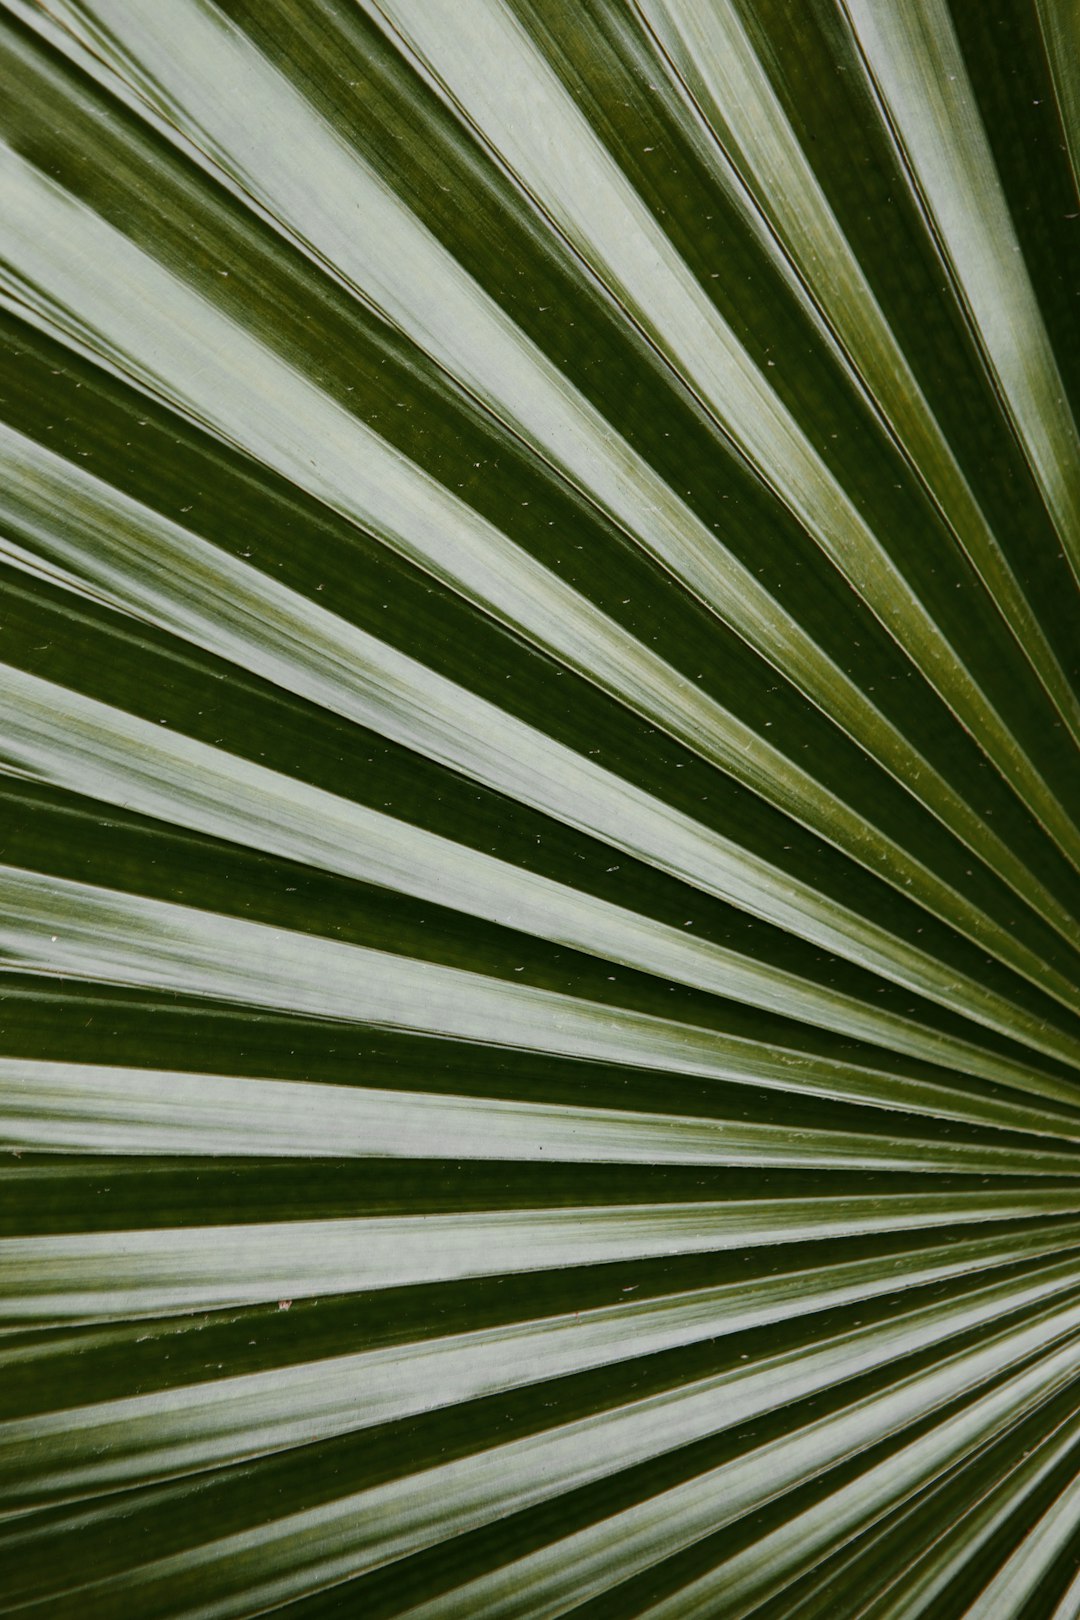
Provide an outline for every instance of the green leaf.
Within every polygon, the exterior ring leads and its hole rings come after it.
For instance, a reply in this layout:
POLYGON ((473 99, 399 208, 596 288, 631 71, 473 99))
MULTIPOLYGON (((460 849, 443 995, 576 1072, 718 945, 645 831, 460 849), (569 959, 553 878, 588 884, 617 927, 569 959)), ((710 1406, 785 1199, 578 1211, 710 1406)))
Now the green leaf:
POLYGON ((240 1617, 581 1620, 1064 1620, 1080 1612, 1080 977, 1078 137, 1080 26, 1058 0, 805 0, 358 0, 0 0, 0 659, 0 1154, 0 1614, 94 1620, 240 1617))

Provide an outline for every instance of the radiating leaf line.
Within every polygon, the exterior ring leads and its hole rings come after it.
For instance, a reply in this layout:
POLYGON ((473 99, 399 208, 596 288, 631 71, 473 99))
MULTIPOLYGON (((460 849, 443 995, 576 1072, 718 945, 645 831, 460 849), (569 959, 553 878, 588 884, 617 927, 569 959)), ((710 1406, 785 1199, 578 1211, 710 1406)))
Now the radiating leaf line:
POLYGON ((1071 161, 1075 187, 1080 199, 1080 81, 1071 47, 1075 30, 1069 11, 1068 0, 1036 0, 1036 7, 1049 60, 1059 107, 1061 121, 1071 161))
POLYGON ((951 1171, 965 1174, 1080 1175, 1080 1159, 1047 1146, 940 1143, 932 1137, 899 1139, 870 1131, 803 1130, 794 1139, 786 1128, 655 1112, 647 1115, 598 1107, 571 1107, 387 1090, 148 1070, 126 1070, 0 1060, 0 1140, 40 1150, 104 1151, 139 1154, 341 1155, 520 1160, 730 1164, 951 1171))
POLYGON ((784 415, 745 355, 635 199, 618 170, 595 145, 580 114, 564 101, 546 64, 525 43, 508 12, 490 0, 471 0, 466 29, 443 30, 433 15, 403 0, 378 5, 460 106, 478 105, 477 121, 504 160, 540 198, 545 209, 591 266, 609 279, 622 306, 633 310, 673 365, 746 452, 748 456, 935 684, 947 667, 950 680, 941 695, 976 734, 1010 780, 1020 774, 1040 818, 1067 851, 1076 850, 1076 832, 1028 768, 1013 739, 955 655, 941 646, 937 626, 907 586, 791 419, 784 415), (551 131, 548 143, 525 148, 515 130, 513 108, 530 97, 532 111, 551 131), (477 78, 478 46, 498 58, 502 71, 477 78), (655 323, 649 312, 655 305, 664 309, 664 323, 655 323), (574 153, 572 173, 561 154, 574 153))
MULTIPOLYGON (((964 1263, 939 1249, 936 1267, 897 1260, 885 1278, 866 1267, 839 1266, 808 1301, 804 1276, 765 1279, 758 1287, 730 1288, 576 1314, 570 1319, 534 1323, 315 1362, 154 1394, 0 1424, 0 1481, 15 1482, 15 1502, 24 1501, 28 1458, 35 1492, 55 1497, 138 1483, 381 1423, 422 1411, 688 1344, 715 1335, 719 1321, 728 1334, 851 1299, 865 1302, 882 1292, 957 1275, 980 1253, 996 1265, 1010 1252, 1000 1238, 969 1241, 964 1263)), ((1051 1268, 1050 1276, 1075 1286, 1076 1260, 1051 1268)), ((800 1348, 783 1362, 806 1373, 814 1362, 800 1348)), ((1026 1296, 1013 1280, 1001 1292, 1015 1310, 1026 1296)), ((902 1352, 891 1320, 886 1336, 892 1356, 902 1352)))
POLYGON ((0 0, 0 801, 0 1612, 95 1620, 229 1617, 654 1620, 1075 1620, 1080 1158, 1076 600, 1078 360, 1071 265, 1080 29, 1054 0, 1004 0, 985 16, 954 1, 461 0, 457 8, 331 0, 0 0))
MULTIPOLYGON (((951 1462, 958 1454, 957 1442, 967 1450, 973 1445, 967 1413, 964 1422, 955 1419, 888 1459, 841 1490, 828 1494, 821 1502, 759 1543, 749 1552, 718 1566, 709 1576, 645 1611, 652 1620, 674 1620, 674 1616, 694 1617, 707 1614, 720 1597, 731 1617, 750 1613, 763 1596, 781 1589, 800 1565, 805 1566, 842 1535, 864 1527, 951 1462)), ((1006 1597, 1000 1576, 985 1589, 981 1600, 1001 1604, 1000 1610, 988 1609, 984 1613, 1016 1612, 1014 1592, 1006 1597)), ((1050 1457, 1039 1459, 1044 1469, 1075 1448, 1078 1433, 1072 1423, 1050 1457)), ((965 1549, 969 1557, 975 1549, 969 1528, 965 1549)), ((907 1605, 917 1598, 912 1584, 908 1586, 907 1605)))
POLYGON ((915 471, 926 478, 955 533, 1016 632, 1066 723, 1077 736, 1080 719, 1076 695, 996 539, 868 283, 730 2, 702 7, 690 0, 644 0, 638 9, 661 45, 670 53, 703 111, 727 161, 741 171, 756 205, 770 214, 811 292, 816 294, 882 415, 883 423, 896 433, 915 471))
MULTIPOLYGON (((785 1470, 782 1478, 770 1472, 764 1458, 751 1451, 725 1470, 724 1508, 719 1512, 707 1491, 708 1475, 697 1478, 671 1493, 675 1502, 659 1497, 621 1515, 622 1522, 602 1523, 578 1533, 574 1548, 546 1549, 518 1567, 497 1574, 450 1599, 438 1598, 439 1612, 455 1618, 468 1614, 470 1602, 491 1616, 510 1616, 515 1602, 528 1601, 531 1612, 546 1616, 562 1612, 571 1592, 596 1594, 655 1560, 662 1544, 669 1553, 676 1536, 683 1546, 717 1529, 725 1516, 763 1503, 800 1477, 811 1477, 871 1444, 879 1434, 894 1433, 914 1414, 908 1403, 913 1386, 934 1389, 929 1401, 942 1404, 963 1384, 978 1387, 980 1356, 959 1356, 953 1365, 943 1362, 936 1374, 897 1382, 887 1397, 870 1398, 842 1414, 833 1425, 828 1418, 810 1426, 797 1437, 762 1448, 770 1462, 775 1458, 785 1470), (678 1515, 678 1530, 671 1532, 674 1515, 678 1515)), ((978 1441, 1059 1386, 1076 1351, 1070 1344, 1008 1381, 955 1420, 945 1434, 947 1441, 966 1429, 969 1445, 973 1427, 978 1441)), ((894 1489, 903 1477, 894 1460, 888 1481, 894 1489)), ((410 1620, 433 1614, 433 1604, 413 1609, 410 1620)), ((692 1602, 679 1612, 695 1614, 692 1602)), ((685 1603, 688 1595, 681 1592, 677 1604, 685 1603)))
MULTIPOLYGON (((0 867, 0 888, 7 910, 6 926, 0 926, 0 946, 10 962, 28 970, 59 972, 104 982, 170 990, 257 1006, 281 1006, 296 1012, 413 1029, 465 1039, 482 1039, 491 1019, 505 1043, 630 1063, 662 1064, 696 1073, 725 1074, 722 1046, 711 1031, 506 980, 333 940, 46 876, 0 867)), ((757 974, 746 959, 726 971, 725 993, 783 1015, 794 1013, 846 1034, 1051 1099, 1075 1102, 1075 1086, 1019 1061, 844 997, 799 984, 791 976, 757 974)))
MULTIPOLYGON (((927 1556, 918 1560, 905 1583, 907 1591, 902 1601, 908 1612, 926 1612, 966 1563, 972 1560, 1006 1528, 1010 1517, 1074 1451, 1077 1440, 1077 1424, 1074 1419, 1061 1425, 1049 1442, 1024 1456, 1023 1460, 987 1498, 961 1524, 964 1532, 958 1537, 950 1525, 927 1556)), ((873 1605, 873 1620, 897 1619, 901 1611, 895 1591, 873 1605)))
MULTIPOLYGON (((776 992, 783 986, 791 1013, 813 1023, 827 1019, 809 988, 774 968, 754 972, 739 954, 651 923, 624 909, 585 899, 565 887, 519 872, 373 811, 366 811, 195 743, 11 670, 0 709, 6 737, 0 759, 24 774, 226 839, 487 917, 612 960, 719 994, 776 1005, 776 992)), ((848 914, 831 927, 815 918, 812 929, 792 913, 789 891, 779 903, 781 884, 733 852, 715 886, 725 898, 750 905, 757 915, 791 928, 915 991, 1067 1062, 1080 1058, 1080 1048, 1010 1002, 988 996, 981 986, 910 951, 901 966, 893 938, 848 914)), ((808 911, 815 897, 806 895, 802 906, 808 911)))
POLYGON ((921 0, 909 8, 870 8, 861 0, 843 0, 859 45, 880 89, 967 303, 1009 411, 1073 567, 1080 579, 1080 492, 1077 487, 1080 442, 1040 317, 973 100, 964 63, 946 6, 938 0, 921 0))
MULTIPOLYGON (((850 681, 805 638, 785 615, 778 615, 776 601, 763 590, 750 572, 725 556, 715 540, 684 508, 662 526, 666 539, 659 534, 647 542, 653 552, 660 545, 659 555, 711 605, 725 604, 721 611, 727 616, 736 607, 751 616, 743 630, 782 668, 790 672, 797 663, 811 696, 821 703, 866 746, 883 757, 884 764, 910 788, 917 782, 921 793, 929 792, 934 811, 976 848, 986 848, 987 830, 918 753, 850 681), (837 712, 838 695, 843 685, 846 706, 837 712), (693 534, 692 553, 686 552, 686 536, 693 534), (678 553, 671 551, 672 538, 677 535, 678 553)), ((418 526, 402 525, 401 508, 385 507, 383 516, 355 508, 355 482, 334 468, 329 456, 330 446, 341 442, 345 420, 340 410, 328 415, 329 401, 315 398, 309 386, 304 390, 309 412, 317 410, 324 419, 317 432, 323 442, 320 458, 309 466, 299 464, 287 449, 291 476, 336 507, 364 523, 373 523, 381 537, 396 545, 410 544, 414 556, 423 530, 418 526)), ((139 302, 172 304, 182 297, 187 309, 184 322, 213 324, 215 335, 206 339, 208 348, 228 352, 241 338, 234 321, 224 322, 218 312, 210 309, 205 300, 196 300, 172 278, 167 293, 158 271, 155 293, 146 279, 152 274, 146 256, 128 252, 129 274, 145 285, 139 302)), ((235 439, 237 428, 222 410, 230 388, 230 380, 218 374, 213 406, 206 404, 203 383, 193 394, 190 376, 177 386, 166 371, 157 370, 151 375, 139 373, 143 381, 177 399, 183 408, 193 412, 199 420, 212 422, 227 438, 235 439)), ((536 610, 531 603, 524 608, 520 587, 509 595, 498 590, 499 574, 506 576, 510 565, 516 573, 527 566, 520 552, 510 553, 504 545, 504 558, 493 573, 491 560, 486 563, 479 599, 487 607, 510 618, 510 622, 535 636, 536 610)), ((554 580, 531 571, 528 592, 551 598, 557 606, 543 617, 542 643, 547 643, 562 620, 580 615, 582 605, 573 603, 570 592, 558 592, 554 580)), ((128 322, 129 337, 117 338, 115 324, 107 326, 93 343, 104 343, 106 355, 118 355, 121 365, 131 366, 130 353, 140 347, 148 353, 148 342, 131 334, 131 319, 135 311, 130 302, 121 317, 128 322)), ((671 499, 654 477, 635 492, 636 538, 643 539, 639 532, 641 520, 668 507, 671 499)), ((273 413, 264 410, 260 438, 251 439, 252 418, 245 424, 246 447, 271 460, 280 460, 284 449, 274 435, 273 413)), ((264 345, 257 353, 246 343, 233 359, 232 372, 237 377, 246 373, 250 389, 256 370, 267 376, 266 366, 274 364, 264 345)), ((101 236, 101 228, 85 220, 83 228, 97 236, 98 246, 88 240, 85 253, 92 261, 105 255, 105 241, 111 241, 110 253, 120 251, 114 235, 101 236)), ((250 51, 237 65, 235 35, 217 32, 213 56, 223 48, 230 51, 235 70, 245 74, 251 67, 250 51)), ((386 455, 380 440, 364 432, 354 418, 348 420, 348 436, 363 439, 365 456, 386 455)), ((678 703, 666 705, 660 722, 670 726, 674 714, 701 699, 683 684, 678 703)), ((369 183, 362 196, 365 215, 376 205, 384 215, 388 202, 384 189, 369 183)), ((459 551, 454 584, 476 594, 478 579, 460 571, 465 556, 459 551)), ((609 479, 604 505, 610 506, 613 491, 626 483, 627 467, 623 456, 613 481, 609 479)), ((378 236, 399 235, 401 212, 398 208, 380 226, 378 236)), ((459 502, 450 507, 450 497, 444 497, 443 506, 453 527, 459 531, 464 514, 459 502)), ((158 43, 156 59, 164 71, 176 56, 172 43, 158 43)), ((695 746, 701 747, 701 738, 714 734, 719 716, 714 711, 706 725, 695 727, 695 746)), ((424 243, 410 239, 402 254, 409 261, 424 253, 424 243)), ((578 445, 583 438, 582 423, 577 419, 569 425, 569 444, 578 445)), ((295 372, 287 382, 285 368, 279 366, 277 390, 297 388, 295 372)), ((441 260, 436 260, 420 280, 420 290, 430 285, 438 274, 441 260)), ((726 751, 725 763, 746 750, 748 741, 745 735, 735 740, 735 747, 726 751)), ((603 678, 594 642, 588 667, 592 679, 603 678)), ((489 321, 483 327, 483 347, 499 338, 489 321)), ((109 296, 98 299, 97 320, 108 319, 109 296)), ((513 390, 519 406, 536 383, 530 370, 530 386, 513 390)), ((349 155, 350 186, 359 174, 354 157, 349 155)), ((565 384, 559 390, 558 414, 565 409, 565 384)), ((40 283, 46 274, 40 260, 34 274, 40 283)), ((393 476, 396 484, 407 470, 399 463, 393 476)), ((446 550, 444 543, 439 564, 445 579, 446 550)), ((455 325, 468 331, 470 323, 459 315, 455 325)), ((1059 832, 1071 849, 1074 832, 1059 832)), ((476 535, 479 531, 475 516, 465 519, 476 535)), ((384 502, 391 492, 390 483, 378 491, 384 502)), ((584 438, 595 438, 595 432, 586 422, 584 438)), ((580 668, 580 657, 570 651, 570 663, 580 668)), ((164 360, 159 337, 155 344, 161 365, 164 360)), ((419 553, 430 566, 430 546, 419 553)), ((69 218, 63 228, 69 234, 74 228, 74 220, 69 218)), ((565 633, 558 652, 567 657, 565 633)), ((1010 760, 1018 758, 1014 742, 1009 749, 1010 760)), ((499 370, 506 371, 509 358, 499 360, 499 370)), ((430 484, 423 498, 429 503, 433 492, 430 484)), ((471 353, 480 353, 480 342, 473 342, 471 353)), ((498 347, 502 357, 506 346, 505 336, 498 347)), ((488 532, 484 544, 490 544, 496 538, 488 532)), ((757 782, 769 772, 756 771, 757 782)), ((413 495, 418 494, 414 468, 413 495)), ((58 266, 50 271, 55 281, 58 266)), ((425 341, 431 342, 431 335, 425 332, 425 341)), ((592 615, 595 638, 596 614, 592 615)), ((36 207, 45 200, 39 195, 36 207)), ((181 320, 178 310, 172 319, 181 320)), ((144 48, 153 42, 144 39, 144 48)))
MULTIPOLYGON (((724 1518, 768 1501, 789 1482, 812 1476, 1001 1372, 1004 1334, 997 1334, 980 1351, 961 1352, 940 1362, 934 1371, 898 1380, 885 1394, 865 1397, 833 1418, 818 1419, 782 1442, 752 1450, 724 1468, 724 1510, 721 1516, 702 1476, 624 1513, 617 1526, 602 1522, 578 1533, 553 1563, 549 1550, 461 1595, 471 1609, 446 1598, 437 1599, 443 1613, 512 1614, 514 1603, 529 1602, 531 1613, 556 1614, 571 1592, 579 1597, 602 1589, 656 1556, 659 1540, 671 1547, 674 1516, 683 1545, 724 1518)), ((443 1481, 403 1480, 376 1492, 367 1502, 343 1500, 326 1509, 285 1517, 276 1524, 223 1539, 202 1549, 128 1571, 122 1584, 111 1582, 150 1615, 164 1612, 165 1583, 189 1576, 200 1564, 214 1567, 219 1596, 206 1612, 221 1616, 238 1612, 238 1602, 282 1602, 458 1533, 490 1512, 489 1459, 480 1454, 440 1470, 453 1493, 437 1488, 443 1481), (259 1551, 260 1584, 251 1592, 248 1554, 259 1551), (338 1526, 349 1523, 347 1559, 338 1551, 338 1526), (436 1522, 431 1521, 433 1498, 448 1504, 436 1522), (296 1541, 304 1541, 303 1573, 296 1563, 296 1541)), ((982 1399, 981 1435, 1003 1415, 1043 1398, 1069 1374, 1074 1350, 1052 1348, 1067 1332, 1077 1307, 1011 1334, 1009 1363, 1036 1348, 1049 1352, 982 1399)), ((541 1478, 534 1474, 535 1460, 545 1459, 549 1443, 544 1435, 513 1444, 516 1467, 505 1457, 499 1481, 502 1512, 519 1510, 614 1465, 616 1455, 609 1432, 601 1462, 581 1450, 582 1435, 573 1428, 557 1438, 567 1457, 558 1472, 548 1464, 541 1478)), ((61 1596, 56 1611, 63 1612, 63 1595, 84 1605, 81 1613, 100 1613, 101 1590, 86 1582, 61 1596)), ((586 1436, 594 1425, 588 1420, 578 1427, 586 1436)))
MULTIPOLYGON (((416 708, 432 706, 435 684, 430 672, 406 661, 287 590, 216 552, 193 536, 104 490, 76 470, 63 474, 67 504, 79 488, 83 533, 95 534, 94 556, 87 559, 55 526, 61 471, 48 453, 24 439, 10 442, 11 474, 6 501, 14 523, 48 556, 75 566, 117 604, 140 611, 249 667, 259 667, 285 688, 315 695, 299 662, 311 663, 317 641, 326 646, 318 700, 414 745, 421 739, 402 725, 388 705, 358 704, 360 684, 370 687, 375 662, 402 674, 412 671, 416 708), (325 677, 345 678, 331 664, 349 661, 348 685, 329 690, 325 677), (272 635, 290 664, 266 658, 272 635), (132 531, 128 541, 120 540, 121 526, 132 531), (171 565, 166 594, 166 558, 171 565)), ((664 829, 646 846, 644 832, 657 822, 659 807, 634 790, 486 705, 455 693, 457 710, 472 714, 474 731, 491 735, 494 761, 458 746, 448 757, 461 768, 627 848, 626 828, 636 827, 635 853, 670 869, 677 830, 672 812, 663 812, 664 829), (525 753, 547 760, 529 783, 519 767, 511 778, 505 764, 525 753), (624 801, 613 814, 597 797, 605 787, 624 801), (625 801, 633 793, 632 822, 625 801)), ((937 876, 891 841, 872 864, 944 918, 1072 1005, 1078 996, 1072 983, 998 927, 937 876)), ((760 910, 765 867, 742 851, 737 854, 746 878, 755 873, 758 899, 745 881, 738 894, 706 866, 715 862, 703 847, 695 858, 690 849, 675 870, 698 885, 760 910)), ((784 764, 785 772, 794 778, 794 805, 813 825, 834 802, 784 764)), ((841 844, 861 856, 868 829, 853 816, 841 844)), ((848 912, 828 943, 843 950, 861 925, 848 912)), ((787 909, 770 919, 791 927, 792 879, 787 872, 780 877, 787 909)), ((0 540, 0 553, 22 568, 35 566, 21 548, 0 540)), ((48 576, 81 591, 87 588, 70 576, 50 570, 48 576)), ((706 836, 685 822, 683 840, 706 836)), ((443 750, 453 739, 444 726, 441 733, 443 750)), ((425 752, 437 745, 433 737, 423 735, 425 752)), ((738 749, 748 758, 753 745, 747 739, 738 749)), ((765 760, 752 773, 755 782, 765 769, 765 760)))

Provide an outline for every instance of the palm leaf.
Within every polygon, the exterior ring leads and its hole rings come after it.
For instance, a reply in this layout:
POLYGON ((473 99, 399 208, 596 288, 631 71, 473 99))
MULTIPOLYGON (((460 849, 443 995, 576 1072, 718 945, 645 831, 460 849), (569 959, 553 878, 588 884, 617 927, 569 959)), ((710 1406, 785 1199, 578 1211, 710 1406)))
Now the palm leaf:
POLYGON ((8 1160, 0 1257, 0 1613, 58 1617, 505 1617, 1008 1620, 1080 1614, 1080 889, 1076 578, 1080 570, 1080 352, 1075 314, 1080 26, 1060 0, 804 0, 306 0, 5 0, 0 11, 0 567, 4 583, 1 1130, 8 1160))

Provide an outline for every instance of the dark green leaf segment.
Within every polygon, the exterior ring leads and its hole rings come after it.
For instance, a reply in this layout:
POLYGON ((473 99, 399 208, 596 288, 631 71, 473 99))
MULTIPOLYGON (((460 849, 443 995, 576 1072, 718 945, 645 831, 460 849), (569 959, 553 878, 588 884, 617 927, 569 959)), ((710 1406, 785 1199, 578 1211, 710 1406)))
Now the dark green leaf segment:
POLYGON ((0 1614, 35 1620, 815 1620, 1076 1620, 1080 1613, 1080 194, 1080 18, 1069 0, 0 0, 0 1614))

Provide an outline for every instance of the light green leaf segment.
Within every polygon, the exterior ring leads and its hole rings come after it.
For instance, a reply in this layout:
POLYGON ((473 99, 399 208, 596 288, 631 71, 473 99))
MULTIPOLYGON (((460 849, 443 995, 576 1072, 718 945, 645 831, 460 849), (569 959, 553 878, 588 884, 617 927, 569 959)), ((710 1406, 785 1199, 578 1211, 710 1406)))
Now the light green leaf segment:
POLYGON ((1059 0, 0 0, 0 1614, 35 1620, 555 1620, 1078 1620, 1080 1591, 1080 10, 1059 0))

